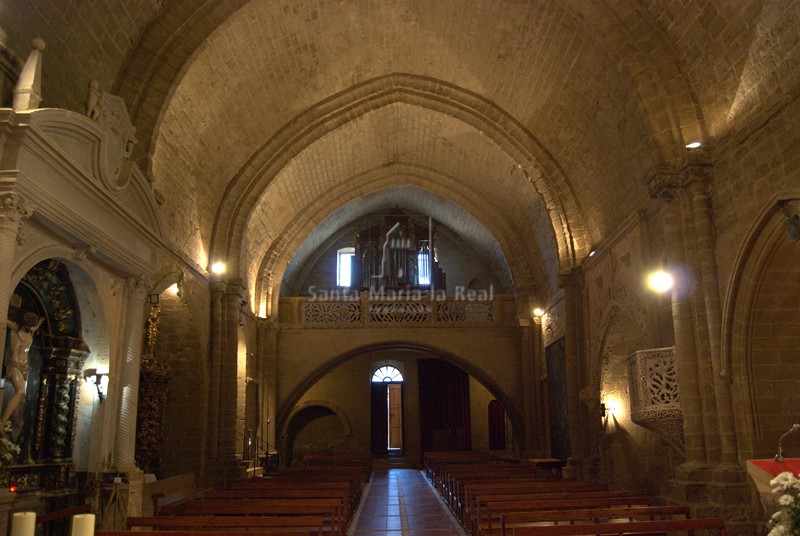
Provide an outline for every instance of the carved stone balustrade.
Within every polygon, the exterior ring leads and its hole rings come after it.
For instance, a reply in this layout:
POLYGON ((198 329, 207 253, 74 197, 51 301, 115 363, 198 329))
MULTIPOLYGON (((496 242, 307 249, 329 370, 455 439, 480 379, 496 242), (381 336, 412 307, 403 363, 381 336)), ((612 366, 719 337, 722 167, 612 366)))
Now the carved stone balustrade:
POLYGON ((473 299, 437 296, 433 298, 411 294, 388 299, 384 296, 378 297, 365 293, 340 299, 283 298, 280 303, 280 329, 362 328, 391 326, 396 327, 506 327, 516 325, 516 304, 512 295, 477 296, 473 299))
POLYGON ((681 408, 677 369, 674 362, 673 348, 662 348, 641 350, 636 352, 628 358, 628 377, 630 396, 631 418, 633 422, 654 432, 665 441, 683 453, 684 447, 683 414, 681 408))

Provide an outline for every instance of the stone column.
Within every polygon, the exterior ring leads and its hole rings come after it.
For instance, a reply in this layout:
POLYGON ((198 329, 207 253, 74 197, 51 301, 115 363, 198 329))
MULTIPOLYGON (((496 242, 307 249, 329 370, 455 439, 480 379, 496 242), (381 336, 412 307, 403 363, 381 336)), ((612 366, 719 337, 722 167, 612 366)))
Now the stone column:
POLYGON ((681 172, 681 180, 689 196, 694 217, 697 249, 702 280, 701 290, 703 294, 713 378, 713 384, 717 413, 715 422, 721 450, 721 464, 738 465, 738 450, 735 431, 729 371, 723 370, 721 354, 721 306, 714 236, 715 234, 710 207, 709 187, 714 178, 710 164, 698 163, 691 163, 681 172))
POLYGON ((277 451, 277 441, 276 418, 277 410, 276 406, 277 400, 276 392, 277 384, 277 324, 265 318, 257 318, 257 361, 260 365, 258 379, 263 388, 261 394, 261 428, 258 435, 264 438, 266 443, 265 447, 270 451, 277 451))
POLYGON ((691 300, 686 271, 687 267, 684 249, 684 241, 681 220, 677 174, 670 170, 658 170, 650 180, 650 196, 662 201, 661 212, 665 238, 666 265, 672 268, 672 274, 675 279, 675 285, 672 292, 672 317, 675 340, 674 355, 678 376, 683 417, 686 462, 680 472, 682 476, 687 477, 707 467, 703 420, 703 412, 697 366, 691 300))
POLYGON ((210 380, 208 402, 208 453, 209 461, 213 463, 218 455, 218 444, 219 438, 221 367, 223 351, 223 329, 225 313, 223 305, 223 298, 226 286, 222 281, 211 282, 211 331, 209 376, 210 380))
POLYGON ((581 391, 584 385, 585 375, 583 344, 584 337, 582 305, 583 279, 583 273, 577 270, 572 272, 559 274, 559 285, 564 291, 565 319, 565 353, 568 399, 569 428, 571 451, 571 465, 579 467, 588 455, 589 441, 589 427, 583 415, 581 400, 581 391))
POLYGON ((5 348, 6 328, 5 330, 11 292, 13 292, 11 279, 13 270, 15 266, 15 252, 18 234, 22 220, 29 217, 33 213, 33 209, 27 205, 25 199, 13 192, 0 193, 0 313, 0 348, 5 348))
POLYGON ((120 402, 114 450, 114 466, 119 471, 128 471, 135 470, 135 450, 140 363, 144 326, 146 292, 149 288, 149 283, 142 278, 128 279, 126 290, 126 310, 124 330, 124 336, 122 340, 122 358, 117 381, 120 402))
POLYGON ((522 417, 524 421, 524 432, 523 457, 535 457, 536 448, 535 441, 537 429, 541 430, 543 428, 537 428, 535 408, 536 394, 536 387, 538 383, 534 362, 536 337, 534 332, 540 329, 540 324, 533 323, 529 318, 519 318, 521 341, 521 360, 523 396, 523 408, 522 417))
POLYGON ((224 301, 225 312, 223 328, 223 350, 220 363, 220 404, 218 432, 218 456, 226 465, 232 463, 236 466, 236 429, 238 388, 237 381, 238 373, 239 316, 242 305, 242 294, 243 288, 241 279, 232 279, 228 281, 224 301))

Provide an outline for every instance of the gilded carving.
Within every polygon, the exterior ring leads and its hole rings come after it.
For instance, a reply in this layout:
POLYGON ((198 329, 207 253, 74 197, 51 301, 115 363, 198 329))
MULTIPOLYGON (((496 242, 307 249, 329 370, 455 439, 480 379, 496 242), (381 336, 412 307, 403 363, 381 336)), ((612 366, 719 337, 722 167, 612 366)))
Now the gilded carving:
POLYGON ((158 305, 153 305, 149 312, 146 324, 144 350, 141 362, 138 405, 137 414, 137 439, 135 457, 137 466, 147 472, 156 472, 160 464, 160 453, 163 434, 163 416, 165 412, 169 382, 171 377, 169 367, 158 358, 156 347, 161 310, 158 305))

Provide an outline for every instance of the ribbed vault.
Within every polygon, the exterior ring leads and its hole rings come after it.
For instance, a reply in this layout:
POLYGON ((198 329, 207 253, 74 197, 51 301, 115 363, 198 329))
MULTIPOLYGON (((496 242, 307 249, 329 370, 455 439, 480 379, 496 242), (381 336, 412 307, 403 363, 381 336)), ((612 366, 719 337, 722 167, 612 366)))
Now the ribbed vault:
MULTIPOLYGON (((61 5, 24 2, 0 11, 4 50, 23 59, 35 34, 45 39, 44 105, 82 111, 85 89, 91 79, 125 98, 138 131, 137 157, 163 196, 162 216, 177 253, 202 268, 212 253, 239 262, 252 255, 241 248, 262 238, 244 234, 267 186, 299 155, 328 133, 391 103, 407 103, 453 117, 483 133, 507 154, 543 201, 557 246, 558 264, 542 261, 548 270, 571 268, 628 216, 631 208, 649 204, 642 180, 652 165, 680 160, 685 142, 701 137, 710 149, 730 136, 740 140, 800 95, 800 58, 795 37, 800 5, 790 0, 745 0, 731 4, 586 0, 538 1, 496 0, 429 2, 422 0, 325 2, 284 0, 184 0, 180 2, 141 1, 134 10, 126 0, 99 0, 89 9, 79 3, 61 5)), ((462 180, 456 169, 413 161, 403 162, 435 175, 462 180)), ((459 151, 492 161, 494 152, 480 153, 474 136, 456 140, 459 151)), ((277 243, 262 258, 284 259, 290 250, 277 243)), ((537 260, 528 258, 517 268, 536 280, 537 260)), ((528 196, 503 207, 514 214, 526 209, 528 196)), ((480 191, 479 186, 452 189, 449 199, 480 191)), ((259 269, 243 265, 233 267, 244 276, 259 269)), ((314 173, 305 173, 303 183, 313 190, 314 173)), ((469 210, 482 222, 488 216, 469 210)), ((494 228, 499 244, 503 232, 494 228)))
MULTIPOLYGON (((367 194, 392 186, 408 184, 450 200, 464 209, 490 231, 510 261, 510 269, 516 285, 523 292, 536 292, 543 298, 554 294, 559 262, 551 222, 540 197, 512 158, 490 139, 469 125, 448 115, 404 103, 396 103, 375 110, 349 122, 323 136, 293 158, 265 188, 244 232, 243 264, 248 281, 257 282, 259 274, 267 274, 279 283, 284 268, 314 229, 338 208, 367 194), (468 154, 463 149, 465 145, 476 149, 468 154)), ((446 222, 457 228, 470 222, 463 218, 446 222)), ((447 217, 447 211, 436 211, 434 218, 447 217)), ((367 214, 360 210, 354 216, 367 214)))

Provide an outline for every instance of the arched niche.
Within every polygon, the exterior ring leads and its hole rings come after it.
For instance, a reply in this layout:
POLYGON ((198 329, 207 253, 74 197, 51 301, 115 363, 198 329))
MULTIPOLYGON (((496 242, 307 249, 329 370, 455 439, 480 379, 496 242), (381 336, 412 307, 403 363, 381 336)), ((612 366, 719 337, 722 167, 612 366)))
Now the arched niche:
POLYGON ((779 193, 765 206, 752 225, 736 257, 724 304, 722 342, 723 374, 731 380, 738 445, 742 459, 771 458, 776 453, 778 437, 800 419, 800 361, 797 350, 800 339, 800 323, 797 319, 800 312, 800 270, 798 262, 800 243, 790 241, 787 235, 783 207, 787 202, 796 214, 800 206, 800 191, 779 193))

